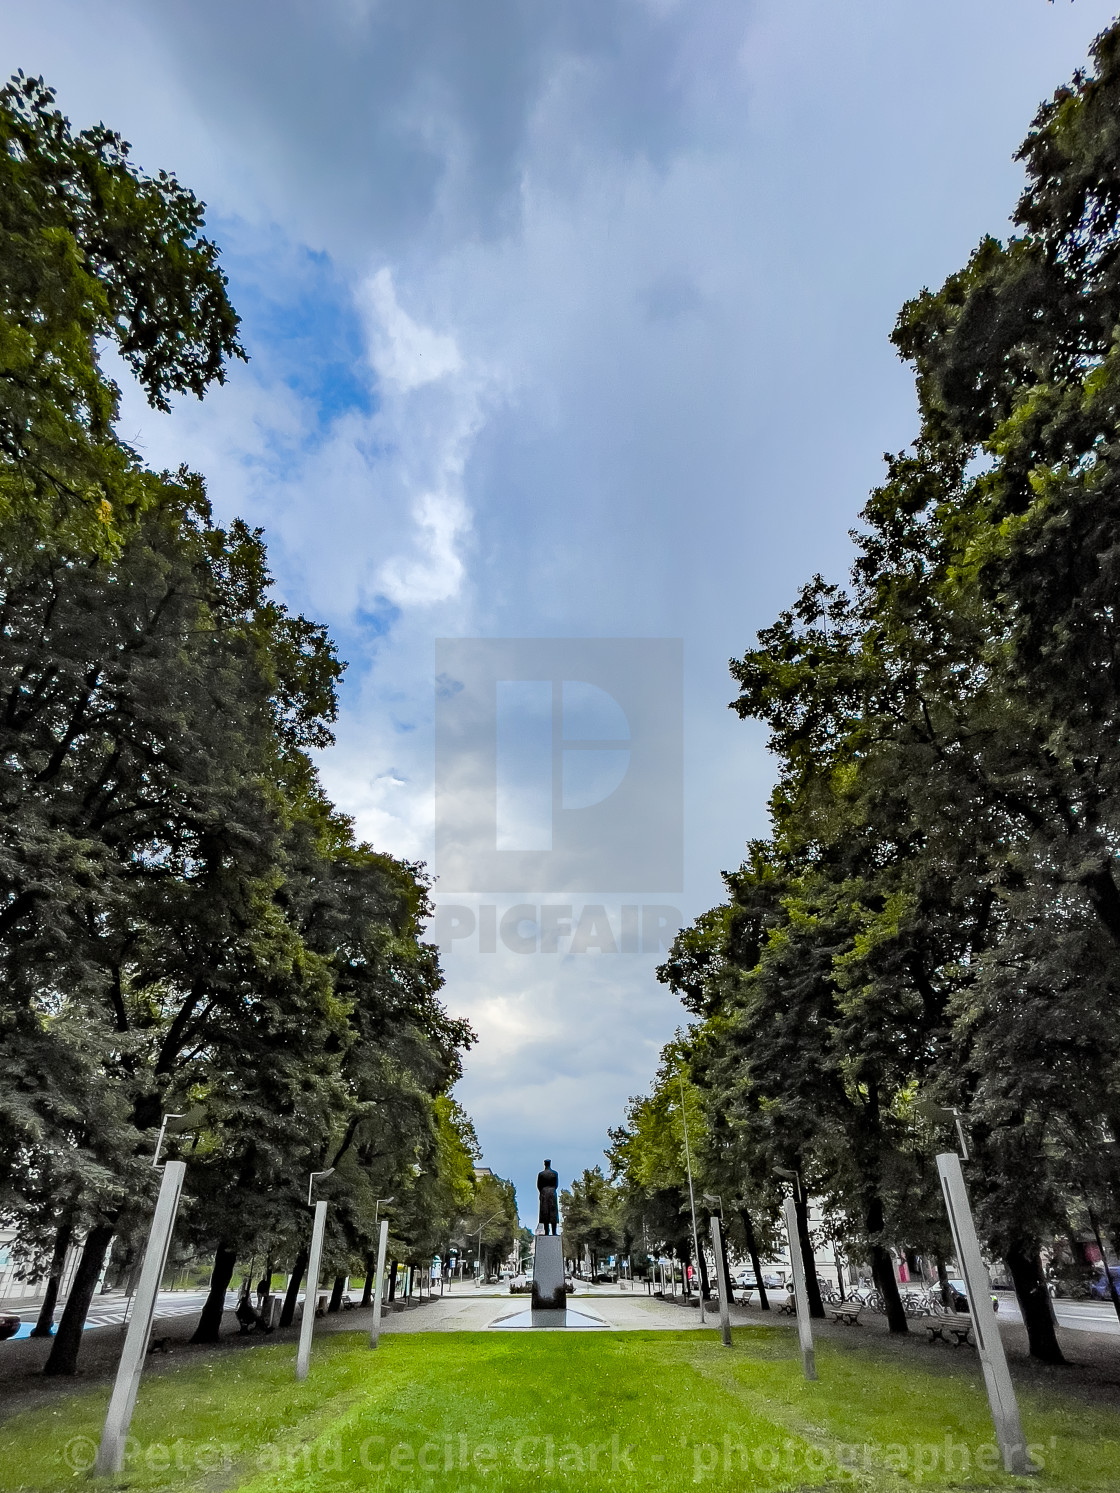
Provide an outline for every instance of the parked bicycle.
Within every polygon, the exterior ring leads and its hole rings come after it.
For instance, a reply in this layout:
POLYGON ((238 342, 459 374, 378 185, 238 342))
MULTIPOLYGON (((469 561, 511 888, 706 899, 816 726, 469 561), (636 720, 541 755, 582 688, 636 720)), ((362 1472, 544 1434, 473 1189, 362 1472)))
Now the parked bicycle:
POLYGON ((939 1310, 941 1304, 938 1296, 935 1301, 933 1293, 928 1290, 911 1289, 901 1294, 902 1304, 907 1317, 916 1318, 921 1318, 933 1315, 939 1310))
POLYGON ((866 1286, 862 1285, 851 1292, 852 1299, 859 1301, 866 1310, 875 1313, 885 1314, 886 1308, 885 1301, 880 1291, 873 1286, 866 1286))

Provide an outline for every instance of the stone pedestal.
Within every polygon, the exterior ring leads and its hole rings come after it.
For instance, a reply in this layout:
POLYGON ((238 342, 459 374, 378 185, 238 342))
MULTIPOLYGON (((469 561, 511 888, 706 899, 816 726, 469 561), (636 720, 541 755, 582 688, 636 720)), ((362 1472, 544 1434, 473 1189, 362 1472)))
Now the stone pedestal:
POLYGON ((537 1235, 534 1240, 534 1255, 532 1297, 532 1308, 534 1324, 543 1326, 555 1325, 558 1317, 563 1318, 566 1307, 562 1237, 557 1235, 537 1235), (538 1324, 538 1313, 542 1319, 538 1324))

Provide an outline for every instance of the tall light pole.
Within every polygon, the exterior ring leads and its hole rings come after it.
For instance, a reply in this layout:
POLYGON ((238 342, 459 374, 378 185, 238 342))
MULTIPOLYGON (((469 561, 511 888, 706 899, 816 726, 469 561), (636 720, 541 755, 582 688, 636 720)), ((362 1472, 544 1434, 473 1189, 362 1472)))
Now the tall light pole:
MULTIPOLYGON (((686 1156, 686 1165, 689 1189, 693 1240, 698 1274, 700 1269, 700 1250, 698 1236, 688 1134, 683 1077, 683 1066, 678 1070, 681 1098, 681 1106, 683 1133, 686 1156)), ((701 1326, 705 1323, 704 1302, 701 1277, 699 1284, 699 1316, 701 1326)))
POLYGON ((381 1221, 377 1255, 373 1309, 374 1314, 370 1332, 369 1345, 371 1349, 378 1347, 379 1340, 382 1310, 382 1298, 384 1283, 384 1274, 387 1243, 388 1219, 381 1221))
MULTIPOLYGON (((327 1200, 319 1200, 315 1205, 315 1209, 303 1311, 296 1365, 296 1381, 304 1381, 308 1374, 316 1307, 327 1206, 327 1200)), ((308 1201, 310 1206, 315 1181, 333 1174, 334 1167, 311 1173, 309 1178, 308 1201)))
POLYGON ((1018 1404, 990 1294, 990 1282, 982 1257, 961 1164, 968 1156, 960 1110, 926 1106, 931 1118, 955 1120, 959 1143, 959 1153, 938 1153, 936 1160, 958 1264, 964 1276, 969 1309, 991 1413, 1005 1471, 1022 1476, 1037 1470, 1029 1456, 1022 1429, 1018 1404))
POLYGON ((126 1442, 146 1356, 160 1282, 166 1263, 186 1168, 182 1161, 169 1161, 164 1165, 161 1185, 151 1225, 133 1311, 128 1327, 94 1468, 96 1475, 114 1474, 122 1470, 126 1442))
POLYGON ((502 1216, 502 1210, 499 1210, 482 1224, 477 1232, 479 1237, 478 1248, 478 1277, 476 1283, 476 1289, 479 1289, 481 1285, 481 1251, 482 1233, 486 1226, 500 1216, 502 1216))

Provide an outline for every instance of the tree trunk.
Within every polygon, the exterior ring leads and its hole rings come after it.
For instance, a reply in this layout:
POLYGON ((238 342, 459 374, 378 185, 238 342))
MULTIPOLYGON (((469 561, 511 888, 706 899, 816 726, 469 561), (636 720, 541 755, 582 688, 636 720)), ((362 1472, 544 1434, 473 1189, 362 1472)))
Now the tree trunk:
POLYGON ((797 1227, 804 1265, 810 1317, 823 1319, 825 1315, 810 1236, 808 1218, 808 1202, 802 1190, 797 1188, 799 1195, 795 1200, 797 1227))
POLYGON ((367 1264, 366 1274, 361 1302, 361 1306, 365 1308, 372 1305, 372 1295, 375 1276, 375 1255, 371 1252, 367 1255, 366 1266, 367 1264))
POLYGON ((1105 1273, 1105 1280, 1117 1317, 1120 1318, 1120 1294, 1108 1260, 1108 1253, 1097 1216, 1091 1206, 1087 1202, 1088 1214, 1100 1255, 1100 1261, 1105 1273))
POLYGON ((236 1247, 222 1242, 217 1249, 207 1298, 202 1310, 198 1325, 191 1339, 191 1343, 217 1343, 220 1339, 220 1330, 225 1307, 225 1298, 237 1260, 236 1247))
POLYGON ((710 1300, 711 1294, 704 1249, 701 1247, 698 1252, 698 1265, 700 1280, 701 1299, 706 1302, 710 1300))
POLYGON ((105 1259, 105 1255, 113 1236, 114 1224, 99 1224, 90 1230, 85 1240, 71 1290, 43 1370, 44 1376, 73 1375, 76 1371, 84 1324, 105 1259))
POLYGON ((36 1324, 31 1333, 31 1337, 52 1337, 53 1321, 61 1279, 68 1251, 72 1238, 72 1224, 68 1219, 59 1227, 55 1240, 45 1296, 36 1324))
POLYGON ((301 1248, 297 1255, 287 1288, 278 1326, 285 1328, 293 1324, 299 1289, 308 1264, 308 1252, 306 1248, 301 1248))
POLYGON ((763 1283, 761 1268, 757 1245, 757 1241, 750 1214, 744 1206, 739 1209, 740 1218, 744 1229, 745 1240, 751 1261, 758 1292, 760 1309, 766 1312, 770 1309, 765 1287, 763 1283))
POLYGON ((723 1268, 724 1277, 727 1283, 728 1299, 729 1304, 734 1303, 734 1292, 732 1284, 730 1267, 728 1259, 725 1229, 721 1218, 720 1238, 723 1268))
POLYGON ((936 1253, 935 1260, 938 1280, 943 1306, 946 1311, 952 1310, 950 1287, 946 1266, 942 1254, 936 1253))
POLYGON ((909 1326, 895 1277, 893 1263, 889 1250, 881 1244, 873 1244, 871 1248, 872 1270, 874 1281, 884 1299, 889 1328, 891 1334, 908 1334, 909 1326))
POLYGON ((1058 1344, 1050 1302, 1037 1247, 1033 1244, 1018 1243, 1007 1252, 1006 1260, 1014 1285, 1024 1323, 1027 1329, 1030 1355, 1044 1362, 1056 1364, 1064 1363, 1065 1359, 1058 1344))
POLYGON ((339 1313, 342 1308, 342 1297, 347 1281, 347 1276, 340 1275, 335 1278, 331 1296, 328 1306, 328 1313, 339 1313))
POLYGON ((397 1262, 391 1260, 389 1274, 389 1288, 387 1300, 391 1303, 395 1299, 397 1279, 397 1262))

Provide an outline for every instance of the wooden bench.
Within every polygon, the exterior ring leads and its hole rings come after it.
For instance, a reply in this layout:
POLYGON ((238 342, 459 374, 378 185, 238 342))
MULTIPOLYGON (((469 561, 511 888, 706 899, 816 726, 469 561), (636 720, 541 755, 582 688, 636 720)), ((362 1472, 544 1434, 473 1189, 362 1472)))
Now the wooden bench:
POLYGON ((778 1309, 781 1314, 796 1315, 796 1299, 794 1293, 790 1292, 787 1296, 786 1301, 780 1305, 778 1309))
POLYGON ((847 1302, 826 1307, 828 1317, 835 1322, 853 1326, 858 1325, 863 1306, 862 1302, 847 1302))
POLYGON ((922 1323, 929 1334, 930 1342, 939 1339, 953 1346, 967 1345, 971 1341, 972 1321, 969 1313, 944 1312, 936 1314, 922 1323))

